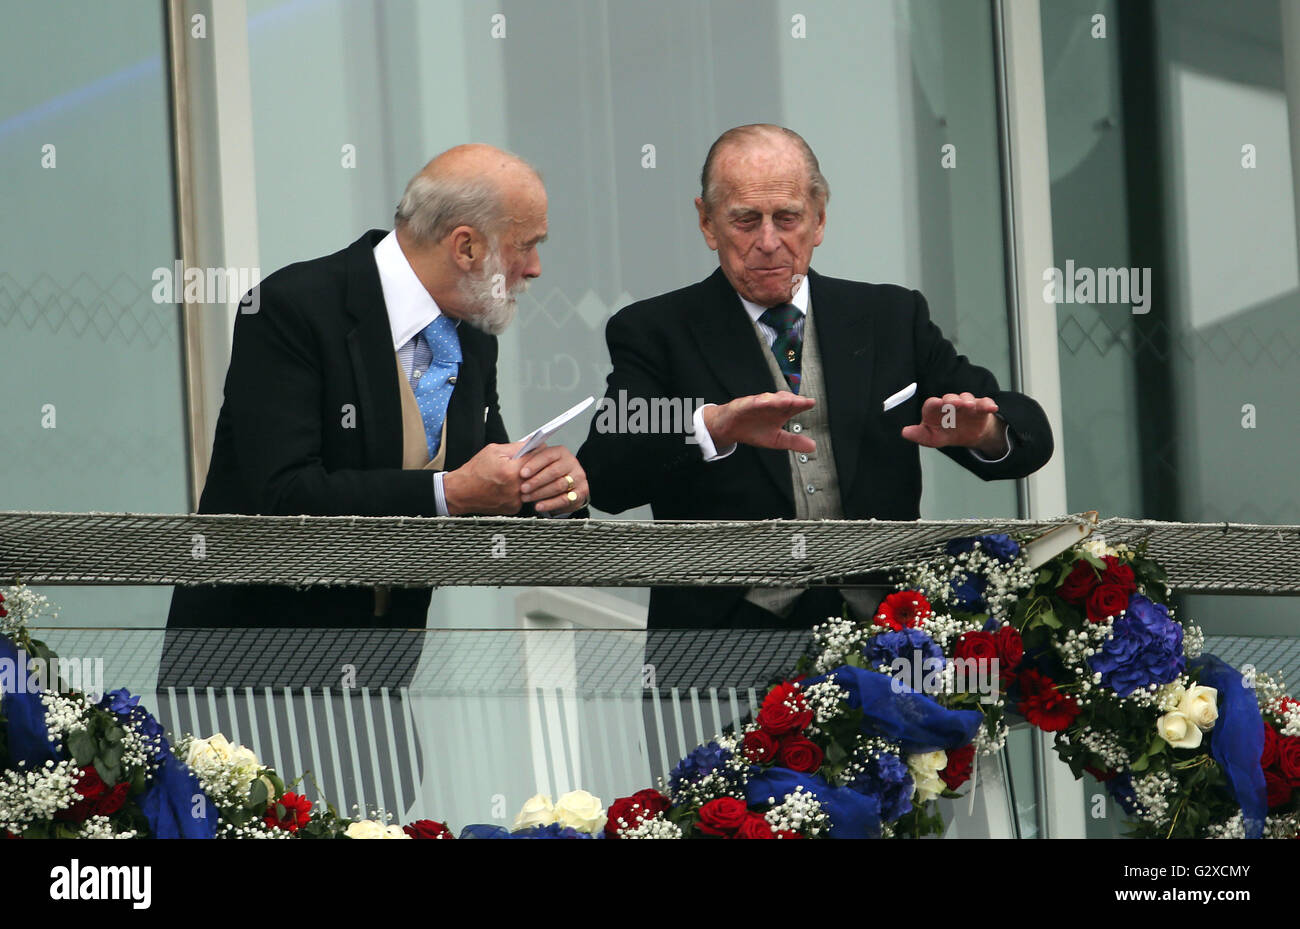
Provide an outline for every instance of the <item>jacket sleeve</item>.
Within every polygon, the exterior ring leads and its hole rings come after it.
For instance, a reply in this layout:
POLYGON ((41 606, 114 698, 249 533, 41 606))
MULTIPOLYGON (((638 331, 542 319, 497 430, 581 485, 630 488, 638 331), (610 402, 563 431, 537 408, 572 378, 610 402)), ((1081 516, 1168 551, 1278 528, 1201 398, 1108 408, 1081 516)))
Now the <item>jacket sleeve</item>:
POLYGON ((586 471, 595 507, 613 514, 648 503, 663 488, 690 478, 690 472, 707 466, 693 436, 694 399, 676 396, 669 383, 672 367, 666 346, 626 309, 612 316, 605 330, 612 366, 605 393, 578 457, 586 471), (651 429, 652 415, 659 425, 651 429), (638 426, 638 410, 644 417, 638 426))
POLYGON ((323 415, 344 415, 342 411, 322 411, 324 373, 315 346, 315 330, 287 297, 263 291, 258 312, 238 315, 225 387, 225 413, 229 418, 239 476, 250 492, 258 513, 269 515, 391 515, 436 516, 436 507, 431 472, 396 468, 325 470, 322 457, 323 415))
POLYGON ((1054 447, 1051 426, 1041 406, 1027 395, 1014 391, 1001 390, 992 372, 969 362, 965 355, 960 355, 931 319, 927 302, 919 292, 914 291, 914 344, 920 377, 918 386, 920 399, 951 393, 969 392, 977 397, 990 396, 998 405, 998 413, 1007 422, 1012 449, 1006 459, 995 462, 984 462, 974 456, 968 448, 946 447, 940 450, 958 464, 985 480, 1012 479, 1024 477, 1039 469, 1050 459, 1054 447))

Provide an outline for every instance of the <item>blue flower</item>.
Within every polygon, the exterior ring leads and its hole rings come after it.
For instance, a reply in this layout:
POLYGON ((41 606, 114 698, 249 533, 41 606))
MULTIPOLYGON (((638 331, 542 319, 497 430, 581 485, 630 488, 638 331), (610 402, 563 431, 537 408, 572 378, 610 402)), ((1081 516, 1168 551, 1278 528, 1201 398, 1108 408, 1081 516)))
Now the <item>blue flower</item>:
POLYGON ((1130 772, 1126 771, 1105 782, 1105 787, 1112 797, 1120 806, 1126 815, 1133 816, 1140 812, 1140 808, 1132 782, 1132 776, 1130 772))
POLYGON ((925 659, 937 658, 941 663, 944 659, 943 652, 928 634, 917 628, 906 628, 900 631, 891 631, 878 634, 868 639, 863 648, 862 653, 872 668, 881 665, 890 666, 895 659, 901 658, 910 663, 915 662, 922 668, 926 668, 925 659), (915 655, 917 650, 921 653, 919 662, 915 655))
POLYGON ((987 586, 987 580, 984 576, 976 574, 965 574, 953 578, 950 583, 954 604, 958 609, 970 612, 981 612, 987 607, 984 598, 987 586))
POLYGON ((156 763, 161 763, 170 750, 164 727, 143 707, 139 705, 139 697, 131 695, 127 689, 119 688, 105 694, 98 705, 119 717, 141 735, 146 744, 151 759, 156 763))
POLYGON ((722 748, 715 742, 711 742, 698 746, 677 764, 671 771, 669 781, 670 792, 675 793, 683 783, 688 784, 697 783, 705 777, 722 767, 732 756, 732 752, 722 748))
POLYGON ((117 715, 127 715, 139 705, 139 697, 131 695, 127 689, 119 688, 105 694, 97 705, 117 715))
POLYGON ((871 759, 867 764, 866 769, 845 785, 858 792, 878 798, 881 808, 881 819, 885 822, 892 822, 912 810, 911 797, 914 791, 913 779, 906 765, 899 756, 888 752, 882 752, 878 758, 871 759))
POLYGON ((1125 614, 1113 622, 1113 636, 1105 641, 1100 651, 1088 659, 1091 669, 1102 674, 1102 682, 1123 698, 1151 684, 1171 683, 1185 668, 1182 627, 1169 616, 1166 608, 1139 594, 1132 594, 1125 614))
POLYGON ((970 537, 950 540, 946 543, 945 552, 950 555, 956 555, 973 551, 977 542, 983 551, 1003 564, 1011 563, 1020 554, 1020 546, 1007 534, 990 534, 976 537, 970 537))

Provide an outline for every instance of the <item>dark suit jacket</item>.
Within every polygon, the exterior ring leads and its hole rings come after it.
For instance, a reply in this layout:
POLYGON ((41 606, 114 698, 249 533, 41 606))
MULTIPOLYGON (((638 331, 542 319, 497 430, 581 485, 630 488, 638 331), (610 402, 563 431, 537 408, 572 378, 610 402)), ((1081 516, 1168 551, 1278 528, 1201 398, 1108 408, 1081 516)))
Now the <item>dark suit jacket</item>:
MULTIPOLYGON (((1021 393, 1001 390, 992 373, 960 356, 931 320, 925 299, 913 289, 826 278, 810 270, 811 301, 826 387, 830 433, 845 519, 918 519, 922 486, 919 447, 900 436, 902 427, 919 422, 922 403, 927 397, 962 391, 994 398, 1010 430, 1013 450, 1006 460, 993 464, 980 462, 965 448, 942 449, 954 462, 987 480, 1023 477, 1040 468, 1054 450, 1050 426, 1039 404, 1021 393), (882 413, 883 400, 914 381, 919 385, 915 397, 890 411, 882 413)), ((624 308, 610 319, 606 334, 614 371, 608 377, 607 397, 679 398, 716 403, 773 390, 772 378, 749 317, 720 269, 704 281, 624 308)), ((656 519, 749 520, 795 517, 788 452, 740 446, 726 459, 705 463, 699 449, 679 435, 601 432, 596 419, 579 455, 592 489, 592 505, 613 514, 648 502, 656 519)), ((649 622, 652 627, 708 627, 729 625, 743 588, 657 588, 652 591, 649 622)))
MULTIPOLYGON (((260 284, 260 310, 238 316, 212 457, 198 512, 277 515, 437 516, 432 470, 402 470, 402 424, 399 385, 390 325, 372 249, 387 233, 373 229, 341 252, 282 268, 260 284)), ((175 588, 168 620, 169 627, 234 626, 425 627, 430 589, 394 589, 388 615, 375 618, 372 588, 312 588, 304 590, 264 586, 175 588)), ((446 469, 458 468, 486 444, 509 442, 499 408, 496 385, 497 339, 467 325, 458 328, 463 358, 448 408, 446 469)))

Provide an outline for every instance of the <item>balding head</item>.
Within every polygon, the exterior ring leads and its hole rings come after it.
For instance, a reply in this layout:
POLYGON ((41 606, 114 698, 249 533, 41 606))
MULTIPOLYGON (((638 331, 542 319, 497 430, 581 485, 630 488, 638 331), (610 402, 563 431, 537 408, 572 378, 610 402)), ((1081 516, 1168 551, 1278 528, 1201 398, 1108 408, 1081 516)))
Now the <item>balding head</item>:
POLYGON ((790 129, 772 124, 749 124, 726 130, 711 146, 701 173, 701 198, 706 208, 713 209, 723 197, 731 172, 719 170, 719 165, 728 163, 732 166, 757 159, 768 161, 775 159, 797 159, 807 178, 808 196, 823 209, 828 202, 830 194, 828 184, 820 169, 818 161, 810 146, 799 134, 790 129))
POLYGON ((488 239, 495 240, 506 230, 512 218, 512 204, 545 196, 540 177, 534 168, 518 156, 486 144, 465 144, 445 151, 428 162, 409 182, 395 214, 395 226, 407 234, 414 244, 425 245, 440 242, 459 226, 471 227, 488 239))
POLYGON ((518 156, 484 144, 459 145, 435 157, 410 181, 394 216, 398 242, 413 270, 443 312, 493 334, 504 331, 514 316, 516 298, 542 270, 537 248, 547 235, 547 198, 539 173, 518 156))

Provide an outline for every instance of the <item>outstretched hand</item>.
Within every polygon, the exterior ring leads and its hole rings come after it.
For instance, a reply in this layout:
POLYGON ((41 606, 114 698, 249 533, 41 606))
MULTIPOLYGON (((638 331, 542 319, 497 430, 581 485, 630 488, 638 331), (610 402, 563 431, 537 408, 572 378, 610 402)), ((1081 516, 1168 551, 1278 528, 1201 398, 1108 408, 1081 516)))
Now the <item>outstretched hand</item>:
POLYGON ((974 448, 984 453, 1001 454, 1006 450, 1003 423, 994 415, 998 409, 997 403, 988 397, 977 398, 968 392, 958 394, 951 393, 926 399, 923 405, 921 422, 901 429, 902 437, 923 446, 935 448, 954 446, 974 448))
POLYGON ((815 442, 807 436, 794 433, 783 428, 790 418, 815 406, 815 400, 785 391, 739 397, 725 404, 705 408, 702 415, 706 427, 716 446, 722 448, 738 443, 764 448, 810 453, 816 450, 815 442))

